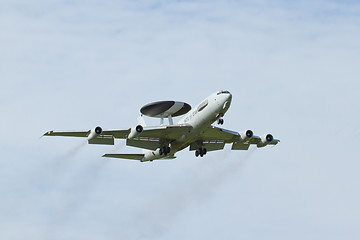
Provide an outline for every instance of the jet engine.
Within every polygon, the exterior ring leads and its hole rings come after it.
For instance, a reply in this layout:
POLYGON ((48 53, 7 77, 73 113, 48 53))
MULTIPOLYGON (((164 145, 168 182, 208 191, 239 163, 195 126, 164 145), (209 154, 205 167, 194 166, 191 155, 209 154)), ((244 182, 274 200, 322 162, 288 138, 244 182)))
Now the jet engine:
POLYGON ((144 154, 144 160, 142 161, 151 161, 155 159, 160 158, 162 154, 159 153, 161 153, 160 148, 158 148, 154 151, 146 151, 144 154))
POLYGON ((101 134, 102 132, 102 128, 98 126, 89 132, 91 133, 88 135, 88 140, 94 139, 98 137, 97 136, 101 134))
POLYGON ((271 142, 272 142, 274 138, 273 137, 271 134, 266 134, 268 135, 264 135, 260 137, 260 141, 257 145, 258 148, 263 147, 267 145, 271 142))
POLYGON ((252 136, 253 138, 253 132, 251 130, 247 130, 243 132, 241 132, 239 133, 242 141, 244 141, 250 139, 252 136))
POLYGON ((130 132, 128 136, 128 139, 132 139, 136 137, 138 135, 143 131, 143 127, 141 125, 137 125, 136 127, 131 128, 130 132))

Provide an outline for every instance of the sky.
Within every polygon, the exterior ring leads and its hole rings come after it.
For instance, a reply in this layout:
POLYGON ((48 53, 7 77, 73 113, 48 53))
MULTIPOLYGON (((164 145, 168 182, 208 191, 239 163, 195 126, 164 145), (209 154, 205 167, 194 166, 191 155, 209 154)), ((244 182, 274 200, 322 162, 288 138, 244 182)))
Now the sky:
MULTIPOLYGON (((360 4, 356 1, 157 1, 153 0, 123 1, 40 1, 2 0, 0 4, 0 127, 2 135, 0 142, 0 239, 209 239, 359 239, 360 208, 358 147, 360 136, 359 124, 360 26, 360 4), (224 128, 239 131, 250 129, 257 135, 270 133, 282 142, 276 146, 246 151, 231 151, 227 145, 223 151, 209 152, 204 158, 197 158, 186 149, 176 154, 177 159, 141 163, 136 161, 100 158, 102 154, 118 152, 139 153, 140 149, 126 147, 123 140, 116 140, 116 146, 87 145, 86 139, 72 138, 39 138, 48 130, 88 130, 100 125, 104 129, 124 129, 135 126, 142 106, 153 101, 164 100, 184 101, 194 106, 212 93, 222 89, 228 90, 233 94, 232 104, 224 119, 224 128)), ((157 125, 159 120, 146 118, 148 125, 157 125)))

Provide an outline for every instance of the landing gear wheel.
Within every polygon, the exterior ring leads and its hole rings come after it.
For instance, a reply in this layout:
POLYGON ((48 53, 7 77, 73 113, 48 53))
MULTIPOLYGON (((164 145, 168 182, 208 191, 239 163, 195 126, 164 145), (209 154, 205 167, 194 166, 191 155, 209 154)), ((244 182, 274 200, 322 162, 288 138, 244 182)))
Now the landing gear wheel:
POLYGON ((165 146, 161 148, 160 149, 160 155, 165 154, 163 155, 168 155, 166 154, 170 153, 171 149, 170 147, 165 146))
POLYGON ((199 152, 200 157, 203 157, 205 155, 204 150, 205 149, 201 148, 200 147, 199 152))
POLYGON ((225 124, 224 123, 224 119, 220 118, 218 120, 218 124, 221 125, 225 124))
POLYGON ((162 155, 163 153, 163 151, 160 147, 159 152, 159 154, 162 155))
POLYGON ((198 156, 203 157, 205 154, 206 156, 207 150, 206 148, 199 148, 199 149, 195 151, 195 156, 198 157, 198 156))
POLYGON ((163 146, 162 151, 165 156, 167 155, 167 150, 166 152, 167 148, 165 146, 164 148, 163 146))
POLYGON ((200 154, 198 150, 195 151, 195 156, 198 157, 199 155, 200 154))

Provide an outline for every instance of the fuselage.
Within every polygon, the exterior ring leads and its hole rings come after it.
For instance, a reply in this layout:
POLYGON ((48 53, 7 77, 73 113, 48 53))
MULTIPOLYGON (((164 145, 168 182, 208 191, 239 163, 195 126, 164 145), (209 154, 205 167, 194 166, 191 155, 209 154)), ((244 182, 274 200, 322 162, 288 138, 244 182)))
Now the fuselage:
MULTIPOLYGON (((230 92, 226 91, 220 91, 212 94, 205 99, 198 105, 182 117, 176 124, 179 125, 188 125, 192 126, 192 130, 189 132, 180 136, 179 138, 172 142, 168 143, 171 149, 170 154, 171 155, 187 147, 196 140, 201 133, 207 129, 213 123, 218 119, 224 116, 224 115, 229 108, 231 104, 232 96, 230 92)), ((145 153, 144 160, 147 161, 152 160, 164 157, 163 155, 156 154, 156 151, 148 151, 145 153)))

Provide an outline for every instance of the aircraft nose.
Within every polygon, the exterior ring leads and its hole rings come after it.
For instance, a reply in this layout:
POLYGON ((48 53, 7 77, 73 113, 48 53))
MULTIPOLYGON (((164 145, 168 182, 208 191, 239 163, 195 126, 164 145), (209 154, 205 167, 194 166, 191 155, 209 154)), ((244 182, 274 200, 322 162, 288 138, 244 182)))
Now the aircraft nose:
POLYGON ((226 112, 230 106, 232 98, 232 97, 231 93, 227 92, 229 93, 226 93, 226 96, 224 93, 223 98, 223 100, 222 111, 226 112))
POLYGON ((232 103, 231 102, 232 98, 232 95, 233 94, 230 93, 226 94, 225 101, 226 102, 232 103))
POLYGON ((230 92, 227 98, 228 101, 231 101, 232 99, 232 94, 230 92))

